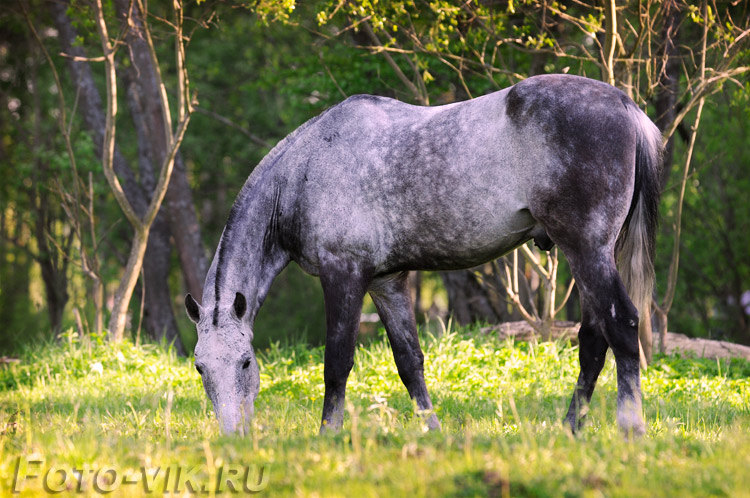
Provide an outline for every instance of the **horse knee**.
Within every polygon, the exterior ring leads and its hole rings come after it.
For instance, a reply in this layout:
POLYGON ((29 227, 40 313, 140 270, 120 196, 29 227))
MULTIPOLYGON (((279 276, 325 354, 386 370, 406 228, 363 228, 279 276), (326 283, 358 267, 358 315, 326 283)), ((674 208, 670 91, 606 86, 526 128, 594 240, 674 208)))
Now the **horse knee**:
POLYGON ((423 378, 424 366, 424 357, 421 350, 411 350, 409 351, 403 351, 398 354, 394 353, 394 359, 400 376, 404 382, 404 383, 408 385, 423 378))
POLYGON ((608 284, 598 286, 595 296, 590 302, 589 310, 593 328, 599 330, 616 356, 639 356, 638 337, 638 313, 631 301, 619 279, 612 279, 608 284))
POLYGON ((607 320, 606 333, 607 339, 616 357, 622 355, 629 357, 639 357, 638 318, 637 312, 633 311, 618 316, 615 311, 611 314, 615 315, 607 320))
POLYGON ((350 373, 353 367, 353 361, 348 361, 341 359, 341 360, 326 362, 324 369, 324 381, 326 388, 335 391, 344 390, 350 373))
POLYGON ((422 370, 424 365, 424 357, 423 353, 419 347, 411 347, 402 353, 402 361, 407 364, 417 369, 422 370))

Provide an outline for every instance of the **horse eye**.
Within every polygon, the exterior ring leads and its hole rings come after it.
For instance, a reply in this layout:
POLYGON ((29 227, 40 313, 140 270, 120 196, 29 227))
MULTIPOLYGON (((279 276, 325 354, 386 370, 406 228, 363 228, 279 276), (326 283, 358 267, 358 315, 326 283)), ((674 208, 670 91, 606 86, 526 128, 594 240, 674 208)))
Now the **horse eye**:
POLYGON ((246 360, 245 360, 242 366, 242 368, 243 370, 248 368, 250 364, 250 360, 248 359, 246 360))
POLYGON ((201 366, 197 364, 195 364, 195 367, 197 371, 200 375, 203 375, 203 370, 201 366))

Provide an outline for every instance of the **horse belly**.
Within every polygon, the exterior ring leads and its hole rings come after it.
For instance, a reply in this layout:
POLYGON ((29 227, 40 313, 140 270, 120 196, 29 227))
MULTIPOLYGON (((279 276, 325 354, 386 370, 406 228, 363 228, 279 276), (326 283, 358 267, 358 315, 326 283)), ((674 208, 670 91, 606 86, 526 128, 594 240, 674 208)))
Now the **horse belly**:
POLYGON ((497 211, 493 212, 481 209, 464 209, 468 206, 462 206, 448 212, 442 211, 440 217, 430 216, 406 215, 400 220, 398 227, 393 227, 389 237, 393 240, 383 260, 383 272, 399 270, 446 270, 467 268, 481 264, 501 256, 529 239, 529 234, 537 223, 526 209, 509 210, 505 207, 497 206, 497 211))

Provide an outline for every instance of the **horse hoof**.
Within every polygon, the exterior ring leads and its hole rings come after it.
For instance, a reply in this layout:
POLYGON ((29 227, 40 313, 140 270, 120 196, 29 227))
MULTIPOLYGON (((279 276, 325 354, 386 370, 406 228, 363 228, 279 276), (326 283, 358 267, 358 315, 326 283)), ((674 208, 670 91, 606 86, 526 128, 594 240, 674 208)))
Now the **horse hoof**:
POLYGON ((640 415, 632 415, 628 417, 624 417, 618 416, 618 424, 622 433, 626 440, 632 440, 642 438, 646 433, 646 426, 644 420, 640 415))
POLYGON ((341 431, 342 427, 341 423, 338 424, 330 422, 327 420, 323 420, 320 427, 319 434, 322 435, 333 435, 337 434, 341 431))
POLYGON ((442 428, 439 420, 436 415, 432 413, 427 420, 427 426, 430 431, 433 431, 440 432, 442 428))

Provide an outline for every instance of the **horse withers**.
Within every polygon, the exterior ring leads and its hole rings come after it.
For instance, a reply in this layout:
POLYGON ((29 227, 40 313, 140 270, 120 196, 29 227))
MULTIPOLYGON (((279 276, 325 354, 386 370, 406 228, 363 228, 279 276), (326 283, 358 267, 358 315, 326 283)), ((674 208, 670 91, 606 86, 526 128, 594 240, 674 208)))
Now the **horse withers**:
MULTIPOLYGON (((199 329, 194 361, 225 433, 245 432, 259 388, 259 372, 252 344, 254 319, 275 276, 292 260, 308 273, 319 276, 324 293, 327 327, 324 374, 325 391, 321 432, 342 427, 346 382, 352 366, 363 297, 369 291, 387 333, 399 374, 419 410, 431 413, 432 405, 423 376, 423 359, 406 279, 408 270, 451 270, 471 267, 495 259, 532 238, 546 250, 556 243, 566 255, 578 285, 583 316, 579 336, 580 373, 566 419, 574 432, 579 428, 609 347, 613 350, 617 371, 617 422, 627 434, 643 434, 637 312, 650 304, 653 281, 653 246, 657 215, 661 135, 645 114, 620 90, 598 81, 567 75, 546 75, 529 78, 509 88, 468 101, 435 107, 412 106, 389 98, 355 95, 307 122, 280 142, 252 172, 233 204, 205 283, 202 306, 186 295, 187 312, 199 329)), ((433 412, 426 421, 432 429, 440 427, 433 412)))

